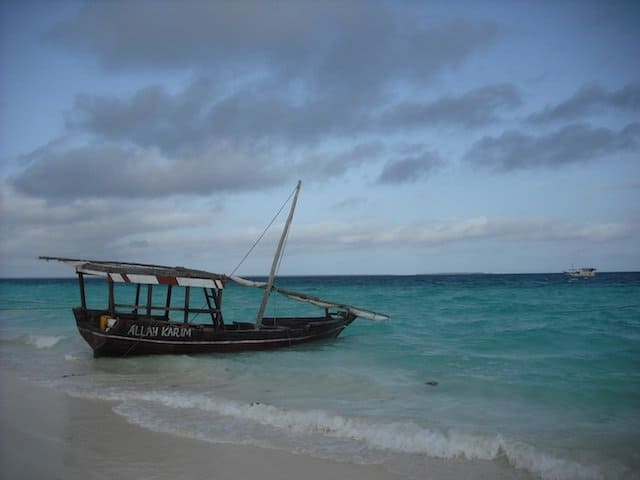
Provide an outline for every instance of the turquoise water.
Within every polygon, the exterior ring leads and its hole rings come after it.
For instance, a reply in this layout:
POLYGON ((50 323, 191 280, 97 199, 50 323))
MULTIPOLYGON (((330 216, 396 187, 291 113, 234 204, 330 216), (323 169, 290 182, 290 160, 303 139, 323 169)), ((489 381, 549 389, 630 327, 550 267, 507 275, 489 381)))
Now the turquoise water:
MULTIPOLYGON (((116 412, 143 427, 208 440, 265 446, 360 463, 375 463, 416 478, 426 478, 425 457, 492 462, 504 468, 508 478, 640 478, 640 273, 599 273, 595 279, 568 280, 561 275, 476 275, 336 277, 295 277, 279 279, 282 287, 387 313, 393 318, 387 322, 356 321, 336 340, 271 352, 218 355, 96 359, 76 331, 70 308, 80 302, 75 280, 0 280, 0 359, 2 368, 12 368, 31 380, 47 383, 75 395, 114 400, 116 412)), ((224 298, 225 321, 254 319, 261 292, 229 285, 224 298)), ((278 298, 270 303, 270 314, 314 312, 313 308, 278 298)), ((104 284, 88 282, 89 303, 106 303, 104 284)))

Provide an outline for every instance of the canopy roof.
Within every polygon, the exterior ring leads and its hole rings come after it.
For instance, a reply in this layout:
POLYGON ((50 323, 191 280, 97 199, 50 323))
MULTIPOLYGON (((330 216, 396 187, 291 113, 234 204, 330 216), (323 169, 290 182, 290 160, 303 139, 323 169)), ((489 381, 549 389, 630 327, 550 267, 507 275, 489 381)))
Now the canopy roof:
POLYGON ((40 256, 39 259, 58 261, 75 267, 76 272, 110 279, 115 282, 146 284, 157 284, 187 286, 223 289, 225 276, 226 275, 181 267, 174 267, 158 265, 122 262, 90 260, 40 256))

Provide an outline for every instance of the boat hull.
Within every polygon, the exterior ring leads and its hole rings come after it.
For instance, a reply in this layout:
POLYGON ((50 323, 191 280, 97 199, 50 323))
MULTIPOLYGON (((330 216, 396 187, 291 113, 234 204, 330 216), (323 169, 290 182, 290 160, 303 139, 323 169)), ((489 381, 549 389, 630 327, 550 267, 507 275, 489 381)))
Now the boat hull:
POLYGON ((565 276, 572 278, 591 278, 595 277, 596 272, 596 268, 582 268, 580 269, 571 269, 564 272, 565 276))
POLYGON ((160 354, 190 354, 235 352, 281 348, 326 339, 336 338, 356 317, 348 313, 333 314, 321 317, 284 318, 280 319, 264 318, 262 328, 257 328, 251 323, 234 323, 216 328, 211 325, 187 324, 167 321, 161 318, 143 317, 136 315, 119 315, 115 318, 111 318, 107 311, 77 308, 73 310, 79 332, 93 350, 95 356, 122 356, 160 354))

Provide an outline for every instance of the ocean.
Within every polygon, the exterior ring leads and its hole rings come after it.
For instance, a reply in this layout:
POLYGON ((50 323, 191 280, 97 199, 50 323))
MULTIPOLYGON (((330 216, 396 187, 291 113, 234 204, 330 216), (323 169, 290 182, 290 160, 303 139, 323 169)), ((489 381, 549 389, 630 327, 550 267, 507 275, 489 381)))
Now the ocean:
MULTIPOLYGON (((287 277, 277 280, 281 287, 390 314, 390 321, 378 322, 357 319, 338 339, 267 352, 189 356, 158 356, 94 359, 90 348, 78 335, 70 308, 80 303, 76 279, 0 280, 0 368, 10 369, 31 382, 44 384, 76 396, 110 400, 116 413, 145 428, 208 441, 261 446, 356 463, 374 463, 412 478, 428 478, 424 459, 435 458, 458 462, 486 462, 499 464, 508 478, 577 479, 640 479, 640 273, 598 273, 594 279, 567 279, 562 274, 287 277)), ((226 321, 254 321, 261 292, 231 284, 225 290, 223 304, 226 321)), ((268 309, 269 316, 316 310, 274 295, 268 309)), ((87 288, 89 302, 106 302, 106 289, 100 281, 90 281, 87 288)))

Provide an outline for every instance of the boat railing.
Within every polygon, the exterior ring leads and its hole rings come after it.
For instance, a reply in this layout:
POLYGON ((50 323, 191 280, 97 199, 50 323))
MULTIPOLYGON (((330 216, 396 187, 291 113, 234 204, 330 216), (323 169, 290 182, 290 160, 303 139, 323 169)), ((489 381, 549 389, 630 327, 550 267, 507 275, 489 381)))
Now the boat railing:
MULTIPOLYGON (((151 306, 149 314, 153 312, 153 311, 170 312, 174 311, 179 312, 200 313, 213 314, 220 313, 222 310, 215 308, 210 309, 208 308, 190 308, 186 309, 182 307, 171 307, 151 306)), ((137 310, 147 309, 147 305, 123 304, 114 304, 115 310, 118 311, 118 309, 130 309, 137 313, 137 310)))
POLYGON ((114 306, 115 313, 119 313, 120 310, 131 310, 131 313, 139 315, 138 310, 147 310, 146 315, 150 317, 154 316, 154 312, 162 312, 167 319, 169 318, 168 312, 180 312, 192 314, 197 314, 204 313, 214 315, 221 313, 220 308, 195 308, 191 307, 187 309, 183 307, 161 307, 153 304, 149 310, 146 305, 137 305, 126 303, 116 303, 114 306))
MULTIPOLYGON (((202 306, 192 305, 192 292, 196 287, 177 287, 184 292, 184 298, 173 298, 172 292, 175 287, 171 285, 160 285, 165 288, 164 292, 154 289, 152 284, 144 285, 146 289, 146 295, 141 294, 142 284, 120 284, 119 289, 130 287, 134 287, 135 298, 132 304, 131 301, 121 303, 116 301, 116 297, 126 293, 120 290, 117 292, 113 281, 107 279, 108 293, 108 313, 113 316, 124 315, 131 316, 135 319, 150 319, 168 321, 180 321, 170 317, 170 313, 175 312, 182 313, 182 323, 186 324, 192 322, 198 315, 203 314, 210 316, 212 324, 217 327, 223 325, 222 304, 222 291, 209 288, 202 288, 206 305, 202 306), (181 302, 177 305, 172 305, 176 300, 181 302), (160 293, 160 298, 154 295, 160 293)), ((83 274, 79 273, 82 308, 87 309, 83 274)))

